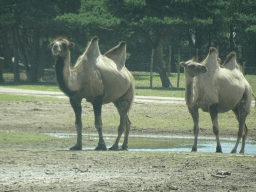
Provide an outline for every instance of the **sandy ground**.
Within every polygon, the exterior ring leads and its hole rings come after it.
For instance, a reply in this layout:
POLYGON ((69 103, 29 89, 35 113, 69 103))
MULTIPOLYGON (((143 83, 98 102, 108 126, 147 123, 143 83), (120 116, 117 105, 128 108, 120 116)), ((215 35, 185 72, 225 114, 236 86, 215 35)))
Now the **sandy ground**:
MULTIPOLYGON (((0 150, 0 191, 176 191, 256 191, 256 155, 244 154, 246 155, 236 154, 203 153, 179 152, 144 152, 122 151, 78 151, 56 150, 55 146, 50 146, 46 144, 43 146, 30 146, 21 142, 14 146, 10 143, 4 143, 5 146, 0 150)), ((0 124, 1 130, 16 131, 23 131, 39 133, 45 132, 66 133, 74 132, 74 114, 68 102, 0 102, 0 124)), ((130 134, 146 133, 151 134, 188 135, 192 136, 192 126, 185 129, 174 128, 170 130, 160 126, 158 129, 149 129, 148 133, 144 128, 133 125, 130 134)), ((131 113, 141 113, 148 114, 153 109, 159 113, 166 114, 165 107, 174 104, 145 103, 135 102, 131 113)), ((91 105, 85 102, 83 104, 83 118, 89 119, 93 119, 93 113, 91 105)), ((106 105, 103 109, 103 118, 112 115, 110 111, 115 111, 113 105, 106 105)), ((116 128, 106 125, 104 128, 104 133, 112 133, 116 134, 116 128)), ((95 127, 84 125, 84 132, 96 133, 95 127)), ((201 136, 206 136, 213 135, 211 129, 206 129, 200 132, 201 136)), ((231 132, 225 131, 222 136, 236 135, 236 132, 231 132)), ((250 132, 250 138, 256 138, 256 132, 255 129, 250 132)), ((84 141, 84 145, 90 145, 90 141, 84 141)), ((185 110, 185 106, 182 106, 181 111, 185 110)))

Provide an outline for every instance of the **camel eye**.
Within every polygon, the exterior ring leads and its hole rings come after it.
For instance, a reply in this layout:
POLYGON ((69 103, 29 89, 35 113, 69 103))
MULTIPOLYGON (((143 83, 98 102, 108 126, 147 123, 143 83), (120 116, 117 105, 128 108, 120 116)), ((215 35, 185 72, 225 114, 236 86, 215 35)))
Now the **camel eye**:
POLYGON ((62 45, 63 49, 67 49, 67 45, 65 44, 62 45))

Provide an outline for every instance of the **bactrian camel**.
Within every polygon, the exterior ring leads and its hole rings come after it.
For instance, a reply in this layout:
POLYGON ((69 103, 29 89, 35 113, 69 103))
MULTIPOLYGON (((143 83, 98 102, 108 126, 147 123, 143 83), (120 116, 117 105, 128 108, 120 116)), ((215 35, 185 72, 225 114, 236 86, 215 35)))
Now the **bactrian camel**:
POLYGON ((66 37, 57 37, 51 42, 52 52, 56 60, 55 69, 59 88, 69 97, 71 105, 75 113, 76 120, 75 123, 77 131, 77 142, 74 147, 70 148, 70 150, 82 150, 82 126, 81 115, 82 111, 81 102, 84 97, 88 102, 92 103, 95 117, 95 126, 99 135, 99 140, 98 145, 94 150, 107 150, 103 137, 102 128, 102 120, 101 115, 102 105, 113 102, 119 112, 120 118, 120 124, 118 128, 118 135, 116 141, 109 150, 118 150, 118 144, 121 136, 125 129, 125 135, 122 147, 124 150, 128 148, 128 137, 131 123, 128 117, 128 113, 134 98, 134 80, 132 75, 125 66, 126 54, 126 43, 122 42, 118 45, 107 52, 103 55, 100 53, 98 45, 98 38, 94 37, 89 43, 84 53, 79 57, 74 65, 70 66, 70 47, 74 46, 74 43, 69 41, 66 37))
POLYGON ((181 66, 183 66, 185 70, 186 85, 185 100, 194 123, 194 143, 191 151, 197 151, 197 141, 199 130, 199 116, 198 109, 200 108, 205 112, 209 112, 211 117, 213 128, 217 143, 216 152, 222 152, 222 150, 219 138, 218 113, 224 113, 230 110, 232 110, 235 114, 239 123, 239 127, 237 139, 235 146, 231 152, 236 153, 238 145, 242 137, 242 144, 240 153, 244 153, 245 143, 248 130, 246 124, 245 125, 246 118, 250 111, 252 96, 251 87, 240 70, 239 66, 236 61, 236 56, 235 52, 231 52, 227 57, 222 68, 218 63, 218 49, 211 47, 206 58, 201 64, 194 61, 181 62, 181 66), (206 67, 208 72, 202 73, 205 67, 206 67))

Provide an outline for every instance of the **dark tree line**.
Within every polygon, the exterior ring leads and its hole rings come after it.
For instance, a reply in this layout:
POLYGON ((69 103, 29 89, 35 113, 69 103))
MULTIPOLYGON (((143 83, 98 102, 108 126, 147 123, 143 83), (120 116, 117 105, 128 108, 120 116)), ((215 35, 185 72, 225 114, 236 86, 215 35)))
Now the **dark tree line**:
POLYGON ((146 56, 150 59, 151 49, 155 49, 154 64, 156 66, 162 80, 163 87, 170 87, 171 83, 166 73, 166 61, 164 47, 172 46, 172 54, 177 54, 179 50, 190 50, 190 56, 198 55, 199 58, 203 58, 211 45, 219 48, 221 58, 228 54, 227 53, 234 50, 238 52, 238 58, 239 62, 246 62, 247 67, 256 67, 256 0, 142 0, 45 0, 41 1, 37 0, 0 0, 0 20, 1 24, 0 29, 0 56, 4 57, 4 62, 5 69, 12 69, 15 75, 15 81, 19 83, 19 66, 18 61, 22 61, 30 82, 37 82, 42 75, 44 68, 53 65, 53 59, 50 52, 49 44, 49 40, 58 34, 64 34, 77 44, 73 51, 76 56, 72 56, 73 62, 84 50, 88 41, 95 35, 99 36, 101 49, 106 51, 117 44, 120 40, 124 40, 128 43, 127 56, 127 67, 133 70, 141 70, 140 59, 146 56), (15 58, 14 63, 11 61, 13 56, 15 58))
MULTIPOLYGON (((53 61, 48 45, 49 45, 49 39, 62 28, 56 26, 57 24, 53 21, 56 16, 61 14, 73 12, 77 12, 80 6, 80 1, 56 0, 45 0, 41 1, 37 0, 33 1, 29 0, 0 0, 0 50, 0 54, 4 59, 4 69, 13 71, 14 75, 14 82, 20 82, 19 69, 19 60, 23 63, 29 82, 36 83, 42 75, 44 67, 50 66, 53 61)), ((2 74, 0 74, 0 80, 3 81, 2 74)))

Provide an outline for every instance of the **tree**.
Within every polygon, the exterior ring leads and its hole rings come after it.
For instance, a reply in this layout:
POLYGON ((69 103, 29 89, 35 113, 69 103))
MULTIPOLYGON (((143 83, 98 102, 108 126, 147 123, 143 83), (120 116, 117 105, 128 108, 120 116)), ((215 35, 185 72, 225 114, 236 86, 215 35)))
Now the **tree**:
POLYGON ((199 50, 199 55, 201 55, 201 51, 206 42, 209 42, 208 46, 211 46, 211 41, 212 37, 210 35, 216 29, 216 22, 220 15, 220 11, 218 10, 225 8, 226 3, 222 0, 209 1, 201 0, 121 0, 108 0, 109 12, 114 16, 121 19, 121 26, 124 30, 127 28, 134 31, 134 35, 139 35, 145 39, 150 47, 156 50, 155 52, 154 63, 158 66, 159 72, 162 82, 162 86, 166 88, 172 86, 166 73, 166 69, 163 60, 162 48, 165 42, 175 43, 171 46, 178 50, 188 41, 191 48, 199 50))
POLYGON ((12 12, 13 5, 13 1, 12 0, 8 1, 0 0, 0 24, 1 22, 0 29, 0 36, 1 48, 4 59, 3 62, 5 63, 2 65, 0 65, 1 69, 0 70, 0 82, 4 82, 3 75, 3 68, 11 68, 12 64, 11 48, 10 47, 9 35, 11 30, 11 27, 15 22, 14 16, 12 12))
MULTIPOLYGON (((157 50, 155 57, 155 62, 159 68, 161 78, 163 83, 163 87, 170 87, 171 85, 169 78, 166 74, 166 70, 162 61, 163 61, 160 49, 158 47, 162 46, 163 39, 167 37, 170 29, 166 29, 161 30, 161 27, 165 26, 167 22, 171 22, 170 20, 165 22, 164 18, 152 17, 144 16, 146 10, 147 13, 153 6, 154 8, 153 1, 147 3, 143 0, 139 1, 128 1, 106 0, 86 0, 88 1, 82 0, 81 3, 81 8, 78 14, 70 14, 57 17, 57 21, 63 21, 75 24, 95 30, 103 30, 107 32, 111 31, 116 37, 123 38, 121 37, 133 38, 139 34, 144 37, 150 47, 157 50), (149 5, 149 8, 144 6, 149 5)), ((158 14, 159 9, 158 11, 154 11, 155 14, 158 14)), ((177 20, 172 21, 177 23, 177 20)))
POLYGON ((28 69, 27 74, 30 82, 34 83, 38 82, 39 78, 40 70, 40 59, 41 43, 41 39, 46 36, 49 30, 53 23, 52 21, 54 17, 56 17, 59 12, 59 9, 56 4, 56 1, 45 0, 43 1, 38 0, 34 1, 26 0, 20 0, 16 1, 15 8, 14 13, 15 11, 16 25, 21 26, 20 30, 22 31, 21 44, 22 47, 21 50, 25 50, 23 57, 25 61, 28 61, 31 67, 28 69))
POLYGON ((15 82, 19 82, 19 66, 18 64, 19 56, 23 63, 24 63, 28 79, 32 83, 37 83, 42 73, 44 63, 48 61, 41 53, 47 52, 45 44, 51 33, 58 33, 59 28, 55 24, 53 20, 59 13, 76 12, 80 4, 80 0, 76 0, 72 1, 68 0, 46 0, 42 1, 38 0, 7 0, 9 1, 0 0, 0 20, 1 24, 0 28, 1 36, 1 49, 3 53, 5 63, 9 66, 12 64, 11 59, 14 55, 15 58, 14 71, 15 82))
POLYGON ((256 12, 255 14, 256 6, 256 1, 254 0, 242 0, 241 3, 241 7, 240 12, 235 13, 234 15, 235 19, 236 17, 237 23, 235 31, 236 33, 235 40, 236 38, 236 43, 240 46, 238 50, 243 53, 238 55, 241 62, 246 62, 246 67, 250 67, 255 69, 253 70, 249 70, 244 72, 252 73, 256 73, 256 42, 256 12))
MULTIPOLYGON (((83 42, 89 40, 94 34, 101 36, 101 41, 109 47, 118 40, 126 40, 129 44, 135 46, 137 42, 143 43, 152 49, 155 49, 154 64, 158 69, 162 82, 163 87, 170 87, 171 83, 166 73, 162 49, 165 46, 171 44, 174 52, 179 49, 190 47, 194 56, 197 52, 200 59, 203 58, 210 46, 217 46, 224 58, 229 51, 234 49, 236 41, 234 40, 239 36, 238 21, 237 13, 243 13, 245 5, 242 2, 248 2, 248 8, 250 8, 254 1, 250 0, 239 1, 235 0, 215 0, 211 1, 199 0, 81 0, 81 6, 78 13, 64 14, 57 17, 55 21, 62 24, 71 29, 75 26, 79 28, 80 34, 73 36, 74 39, 84 37, 83 42)), ((243 37, 244 39, 253 35, 253 28, 247 28, 247 32, 243 37)), ((246 42, 250 43, 247 39, 246 42)))

